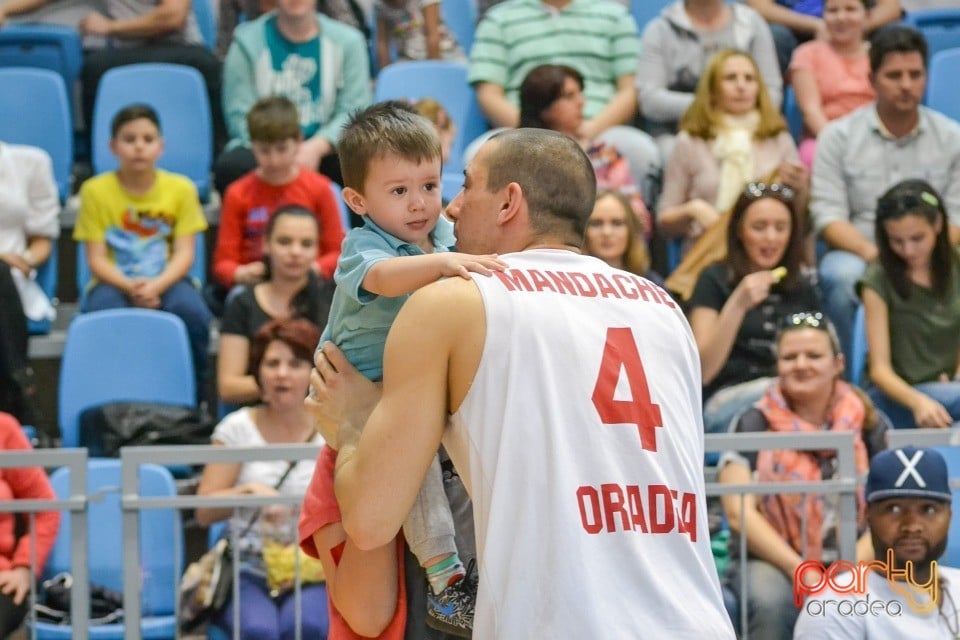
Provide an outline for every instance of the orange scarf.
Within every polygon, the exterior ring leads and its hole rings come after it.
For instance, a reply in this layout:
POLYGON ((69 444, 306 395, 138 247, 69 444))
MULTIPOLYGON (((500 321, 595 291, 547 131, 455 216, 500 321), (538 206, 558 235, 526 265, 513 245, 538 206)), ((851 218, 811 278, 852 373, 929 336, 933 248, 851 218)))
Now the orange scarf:
MULTIPOLYGON (((779 381, 771 386, 756 405, 768 422, 770 431, 783 432, 856 431, 854 451, 857 475, 867 474, 869 462, 866 448, 860 435, 865 415, 864 403, 847 383, 837 380, 824 427, 812 424, 796 415, 789 407, 783 396, 779 381)), ((764 495, 759 503, 761 512, 786 541, 806 559, 819 561, 822 556, 823 530, 823 495, 807 495, 805 501, 802 494, 764 495), (801 527, 806 517, 806 537, 801 527)), ((835 451, 822 452, 789 450, 769 450, 759 452, 757 460, 758 478, 760 482, 796 481, 817 482, 823 480, 819 461, 825 456, 835 456, 835 451)), ((858 493, 858 523, 862 524, 864 517, 864 500, 861 486, 858 493)))

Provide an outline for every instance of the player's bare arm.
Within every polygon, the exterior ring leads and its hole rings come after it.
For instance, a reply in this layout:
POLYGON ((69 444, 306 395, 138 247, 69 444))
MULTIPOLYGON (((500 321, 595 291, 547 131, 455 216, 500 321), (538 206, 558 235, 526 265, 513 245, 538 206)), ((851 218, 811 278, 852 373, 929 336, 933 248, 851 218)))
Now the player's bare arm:
POLYGON ((449 413, 457 409, 464 397, 478 365, 483 346, 485 327, 483 306, 479 293, 472 281, 456 278, 433 284, 418 291, 407 301, 394 323, 387 340, 384 357, 383 395, 363 429, 357 445, 341 440, 336 475, 336 491, 345 531, 362 550, 383 546, 396 535, 409 511, 433 457, 438 450, 449 413))

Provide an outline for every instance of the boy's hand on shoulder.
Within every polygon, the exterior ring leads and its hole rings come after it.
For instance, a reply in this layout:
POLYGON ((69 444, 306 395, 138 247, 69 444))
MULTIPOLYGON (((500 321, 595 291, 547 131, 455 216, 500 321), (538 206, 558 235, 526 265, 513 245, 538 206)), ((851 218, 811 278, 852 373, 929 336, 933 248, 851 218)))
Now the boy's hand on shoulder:
POLYGON ((450 253, 435 254, 439 264, 441 275, 445 277, 459 276, 469 280, 469 272, 475 272, 487 276, 492 275, 493 271, 503 271, 508 265, 495 254, 481 255, 474 255, 450 252, 450 253))

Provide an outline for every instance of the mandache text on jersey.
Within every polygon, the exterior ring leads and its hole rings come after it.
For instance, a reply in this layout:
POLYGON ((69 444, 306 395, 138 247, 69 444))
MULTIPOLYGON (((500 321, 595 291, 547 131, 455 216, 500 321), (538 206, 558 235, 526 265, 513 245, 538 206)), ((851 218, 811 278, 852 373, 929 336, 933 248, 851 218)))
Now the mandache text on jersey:
POLYGON ((616 272, 609 276, 601 273, 589 273, 528 269, 509 269, 493 272, 508 292, 550 292, 581 297, 593 298, 597 297, 644 301, 676 308, 676 304, 667 292, 656 284, 638 276, 625 272, 616 272))
POLYGON ((582 525, 587 534, 626 532, 649 534, 665 534, 678 533, 688 535, 692 543, 697 541, 697 494, 674 490, 663 484, 653 484, 646 487, 646 497, 642 496, 640 486, 606 483, 598 486, 585 485, 578 487, 576 494, 582 525))

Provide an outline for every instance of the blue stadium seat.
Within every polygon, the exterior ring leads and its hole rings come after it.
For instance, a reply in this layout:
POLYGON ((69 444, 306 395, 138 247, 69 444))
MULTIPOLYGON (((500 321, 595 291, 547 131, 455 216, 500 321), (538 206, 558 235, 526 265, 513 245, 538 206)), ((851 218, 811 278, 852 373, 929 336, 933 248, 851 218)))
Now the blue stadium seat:
MULTIPOLYGON (((960 508, 953 508, 947 540, 947 548, 940 560, 944 565, 955 568, 960 568, 960 508)), ((951 480, 960 478, 960 447, 954 446, 947 447, 936 447, 937 451, 942 454, 946 462, 949 476, 951 480)), ((957 497, 959 492, 954 490, 954 503, 957 504, 957 497)))
POLYGON ((865 312, 862 304, 857 307, 852 334, 851 359, 849 366, 850 379, 853 384, 858 386, 862 386, 864 371, 866 364, 867 348, 868 350, 865 322, 865 312))
POLYGON ((784 91, 783 113, 790 132, 795 142, 799 144, 803 130, 803 122, 802 113, 797 102, 796 96, 792 86, 787 85, 784 91))
MULTIPOLYGON (((174 607, 175 593, 178 585, 184 547, 181 517, 176 509, 146 509, 140 513, 141 605, 144 616, 138 637, 146 639, 174 638, 176 618, 174 607)), ((100 498, 88 502, 88 543, 87 562, 91 583, 121 592, 123 585, 123 558, 120 551, 124 537, 119 492, 121 477, 119 460, 94 459, 88 462, 87 496, 100 498)), ((157 465, 144 465, 139 469, 140 495, 147 497, 174 497, 177 493, 173 479, 167 470, 157 465)), ((48 577, 71 570, 71 524, 69 518, 63 516, 54 547, 46 564, 44 575, 48 577)), ((39 640, 71 639, 71 626, 37 623, 35 627, 39 640)), ((125 625, 117 623, 89 627, 90 639, 123 639, 125 625)), ((70 499, 69 468, 59 468, 50 477, 51 482, 58 499, 70 499)))
MULTIPOLYGON (((87 258, 86 246, 85 242, 78 242, 77 247, 77 260, 76 267, 77 289, 80 300, 80 308, 83 309, 87 293, 87 288, 92 276, 87 258)), ((194 282, 198 289, 201 289, 206 282, 206 248, 203 232, 195 234, 195 253, 194 260, 188 275, 194 282)))
POLYGON ((4 25, 0 32, 0 67, 12 66, 41 68, 53 71, 61 75, 67 87, 72 87, 78 78, 83 62, 80 36, 75 29, 57 25, 26 24, 4 25))
POLYGON ((205 45, 207 49, 212 51, 215 49, 217 37, 217 18, 214 12, 214 3, 210 0, 191 0, 192 10, 202 36, 205 45))
POLYGON ((350 211, 342 196, 342 188, 335 182, 331 181, 330 183, 337 205, 343 227, 345 233, 351 229, 350 216, 350 211))
POLYGON ((108 402, 123 401, 155 402, 191 406, 196 402, 195 377, 187 332, 182 319, 170 313, 145 309, 125 308, 88 313, 77 316, 68 328, 61 364, 59 383, 59 424, 64 448, 79 446, 79 417, 83 410, 108 402))
POLYGON ((473 43, 477 18, 477 9, 474 0, 442 0, 441 9, 443 20, 451 33, 465 53, 469 55, 473 43))
POLYGON ((952 8, 948 9, 933 9, 911 12, 906 15, 903 22, 918 29, 923 33, 928 45, 928 52, 931 57, 938 52, 948 49, 960 47, 960 8, 952 8))
MULTIPOLYGON (((455 183, 459 192, 459 181, 464 167, 462 157, 467 144, 488 130, 489 126, 481 112, 473 90, 467 82, 467 64, 458 62, 430 60, 395 63, 382 70, 376 79, 375 102, 390 99, 403 99, 418 100, 425 97, 434 98, 444 107, 458 130, 450 152, 450 158, 444 169, 444 184, 450 187, 455 183), (448 176, 456 176, 458 180, 448 179, 448 176)), ((444 189, 444 198, 450 200, 457 192, 449 193, 444 189)))
POLYGON ((682 250, 683 240, 680 238, 665 238, 667 253, 667 275, 671 274, 679 265, 682 260, 682 250))
POLYGON ((182 65, 158 63, 128 65, 115 68, 104 74, 98 87, 92 123, 92 158, 94 174, 117 169, 117 160, 109 149, 111 120, 120 109, 134 103, 144 103, 153 107, 158 113, 165 143, 164 152, 158 162, 158 167, 188 176, 196 186, 202 201, 207 201, 211 189, 210 172, 212 160, 212 135, 211 112, 203 77, 196 69, 182 65))
POLYGON ((956 82, 960 74, 960 44, 957 48, 941 51, 932 57, 929 67, 926 101, 927 106, 955 120, 960 123, 960 83, 956 82))
POLYGON ((631 12, 637 24, 638 30, 642 33, 648 22, 660 14, 660 13, 667 5, 672 4, 673 0, 631 0, 631 12))
MULTIPOLYGON (((53 301, 56 296, 56 292, 58 281, 58 248, 56 238, 52 242, 50 257, 37 269, 37 274, 36 281, 50 300, 53 301)), ((36 321, 28 318, 28 331, 29 335, 45 335, 49 333, 51 329, 51 320, 46 320, 36 321)))
MULTIPOLYGON (((69 195, 73 156, 73 127, 67 86, 59 73, 46 69, 21 67, 17 68, 0 68, 0 140, 13 144, 30 145, 44 149, 51 157, 54 174, 61 200, 65 200, 69 195)), ((0 28, 0 37, 6 31, 0 28)))

